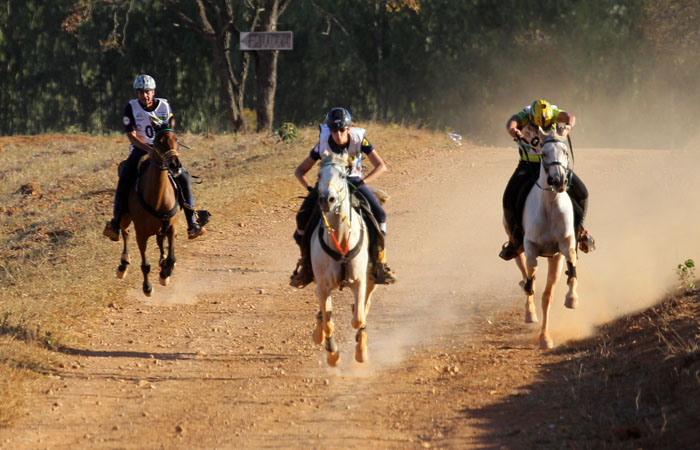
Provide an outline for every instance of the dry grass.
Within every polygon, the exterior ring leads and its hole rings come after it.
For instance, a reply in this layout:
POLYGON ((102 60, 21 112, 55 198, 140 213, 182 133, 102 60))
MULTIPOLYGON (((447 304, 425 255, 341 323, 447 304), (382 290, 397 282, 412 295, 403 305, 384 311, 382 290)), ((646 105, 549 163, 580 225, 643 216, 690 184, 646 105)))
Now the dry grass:
POLYGON ((657 305, 639 313, 621 318, 601 328, 596 336, 586 340, 571 343, 555 353, 568 357, 563 363, 567 369, 566 382, 575 408, 585 420, 581 425, 579 436, 596 436, 587 443, 593 447, 633 445, 637 448, 689 448, 697 444, 700 434, 697 428, 697 419, 700 415, 699 393, 700 389, 700 294, 696 291, 682 296, 671 296, 657 305))
MULTIPOLYGON (((128 153, 124 136, 92 137, 77 135, 0 137, 0 218, 0 284, 2 291, 0 304, 0 426, 5 425, 18 410, 25 384, 34 379, 32 375, 49 373, 53 364, 60 363, 61 353, 53 350, 78 345, 94 324, 99 322, 104 307, 112 302, 124 302, 124 287, 114 276, 120 249, 101 235, 104 224, 111 216, 117 165, 128 153)), ((227 221, 235 223, 283 208, 296 208, 303 193, 292 173, 297 164, 306 156, 317 140, 317 128, 304 128, 295 142, 282 144, 274 137, 263 135, 180 135, 180 142, 191 148, 181 148, 181 159, 192 174, 201 176, 204 182, 194 188, 197 207, 212 211, 212 226, 227 221)), ((409 156, 410 152, 451 145, 445 138, 437 139, 430 132, 371 124, 369 137, 384 156, 409 156)), ((180 220, 180 235, 184 234, 184 220, 180 220)))

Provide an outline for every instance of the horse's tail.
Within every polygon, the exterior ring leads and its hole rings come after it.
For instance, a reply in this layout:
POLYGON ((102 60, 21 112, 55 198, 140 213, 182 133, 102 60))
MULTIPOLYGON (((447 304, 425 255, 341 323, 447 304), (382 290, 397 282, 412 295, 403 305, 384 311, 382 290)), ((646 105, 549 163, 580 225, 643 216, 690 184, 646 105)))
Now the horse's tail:
POLYGON ((385 191, 380 188, 373 186, 368 185, 368 187, 378 200, 382 206, 390 199, 390 195, 385 191))

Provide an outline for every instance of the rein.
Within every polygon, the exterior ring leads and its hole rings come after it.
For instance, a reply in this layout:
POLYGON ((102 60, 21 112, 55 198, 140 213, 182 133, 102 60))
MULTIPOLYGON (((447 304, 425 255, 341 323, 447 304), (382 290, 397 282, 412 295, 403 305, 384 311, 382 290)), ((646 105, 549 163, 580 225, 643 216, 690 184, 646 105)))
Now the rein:
MULTIPOLYGON (((137 196, 142 207, 153 216, 161 220, 162 224, 158 236, 163 236, 169 227, 169 220, 178 212, 180 205, 176 194, 176 201, 174 207, 165 213, 157 212, 152 206, 146 202, 138 188, 138 181, 136 185, 137 196)), ((148 159, 149 164, 159 168, 162 171, 168 170, 168 177, 171 183, 175 184, 172 173, 166 163, 168 157, 172 155, 179 155, 176 149, 170 148, 164 152, 160 152, 155 145, 151 148, 157 156, 161 159, 160 165, 151 158, 148 159)), ((169 128, 165 128, 158 131, 155 136, 166 131, 175 132, 169 128)))
MULTIPOLYGON (((570 178, 571 171, 568 167, 568 156, 566 164, 556 160, 550 163, 546 162, 543 155, 540 160, 541 165, 543 166, 546 173, 551 166, 560 166, 564 170, 566 178, 570 178)), ((553 192, 556 190, 552 187, 543 187, 539 184, 539 180, 535 181, 535 185, 542 190, 553 192)), ((544 140, 543 145, 554 142, 564 142, 563 139, 551 138, 551 137, 544 140)), ((567 191, 570 187, 570 185, 567 185, 567 191)))

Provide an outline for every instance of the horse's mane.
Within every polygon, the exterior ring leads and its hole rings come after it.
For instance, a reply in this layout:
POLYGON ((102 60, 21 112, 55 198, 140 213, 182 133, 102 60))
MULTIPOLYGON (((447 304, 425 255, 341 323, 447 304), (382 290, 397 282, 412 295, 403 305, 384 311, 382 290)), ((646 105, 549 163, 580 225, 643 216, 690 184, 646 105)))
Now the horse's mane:
POLYGON ((324 156, 321 160, 321 168, 327 164, 340 165, 345 167, 349 167, 348 157, 347 153, 337 154, 331 151, 328 156, 324 156))

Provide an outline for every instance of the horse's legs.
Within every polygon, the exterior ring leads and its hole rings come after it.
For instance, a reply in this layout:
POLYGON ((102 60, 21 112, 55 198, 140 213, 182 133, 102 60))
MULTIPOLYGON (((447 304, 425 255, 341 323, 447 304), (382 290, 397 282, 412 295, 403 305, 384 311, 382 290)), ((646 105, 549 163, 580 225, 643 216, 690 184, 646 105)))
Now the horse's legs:
POLYGON ((366 340, 367 338, 365 325, 368 311, 366 293, 367 295, 367 277, 362 277, 352 285, 352 289, 355 300, 353 311, 353 318, 351 322, 353 327, 359 331, 356 334, 356 345, 355 358, 357 362, 365 362, 368 358, 366 340))
POLYGON ((147 237, 142 237, 137 232, 137 241, 142 260, 141 268, 143 275, 144 279, 143 284, 143 291, 146 296, 150 296, 153 290, 148 278, 149 273, 151 268, 148 262, 146 254, 147 241, 147 237))
POLYGON ((575 247, 576 243, 574 237, 570 236, 565 242, 564 248, 560 248, 560 252, 566 256, 567 266, 567 272, 568 276, 567 280, 567 284, 569 288, 565 298, 565 307, 573 309, 578 306, 578 295, 576 291, 577 285, 577 276, 576 272, 577 256, 575 247))
POLYGON ((525 256, 520 259, 521 263, 525 260, 524 265, 524 271, 525 279, 522 287, 526 294, 527 295, 525 321, 527 323, 536 323, 537 321, 536 309, 534 303, 535 281, 535 273, 537 269, 537 251, 532 244, 526 241, 524 254, 525 256))
POLYGON ((161 244, 161 260, 160 265, 161 269, 160 274, 160 281, 161 285, 166 286, 169 284, 170 278, 175 264, 174 247, 174 228, 171 226, 167 235, 168 241, 168 251, 167 258, 163 259, 163 252, 162 241, 161 244))
POLYGON ((534 305, 534 279, 530 287, 533 293, 533 294, 529 294, 525 287, 528 279, 525 264, 525 255, 524 252, 517 255, 514 259, 517 266, 520 269, 523 279, 519 284, 527 294, 527 298, 525 308, 525 323, 537 323, 538 321, 535 304, 534 305))
POLYGON ((121 255, 121 259, 120 264, 117 269, 117 276, 119 279, 123 279, 127 273, 129 263, 130 265, 130 260, 128 252, 128 236, 129 234, 127 229, 121 229, 121 233, 123 238, 123 251, 121 255))
POLYGON ((562 264, 563 258, 561 254, 556 255, 556 256, 548 258, 548 272, 546 286, 543 292, 542 299, 542 304, 543 320, 539 337, 540 348, 553 348, 553 342, 548 333, 548 328, 549 314, 554 287, 561 274, 562 264))
POLYGON ((165 257, 164 250, 164 235, 160 234, 156 234, 156 240, 159 250, 160 255, 159 260, 159 265, 162 265, 163 262, 165 257))
MULTIPOLYGON (((355 346, 355 360, 358 362, 362 362, 367 361, 367 328, 364 324, 355 334, 355 342, 358 342, 355 346)), ((372 303, 372 295, 376 286, 371 278, 368 277, 365 292, 365 320, 369 312, 369 308, 372 303)))
MULTIPOLYGON (((332 300, 330 296, 330 290, 323 286, 323 282, 316 285, 316 294, 319 301, 321 320, 321 327, 323 334, 325 337, 325 347, 328 353, 327 356, 327 361, 330 366, 335 367, 339 359, 339 352, 333 336, 334 326, 332 319, 332 300)), ((314 333, 314 340, 316 340, 316 330, 314 333)))

